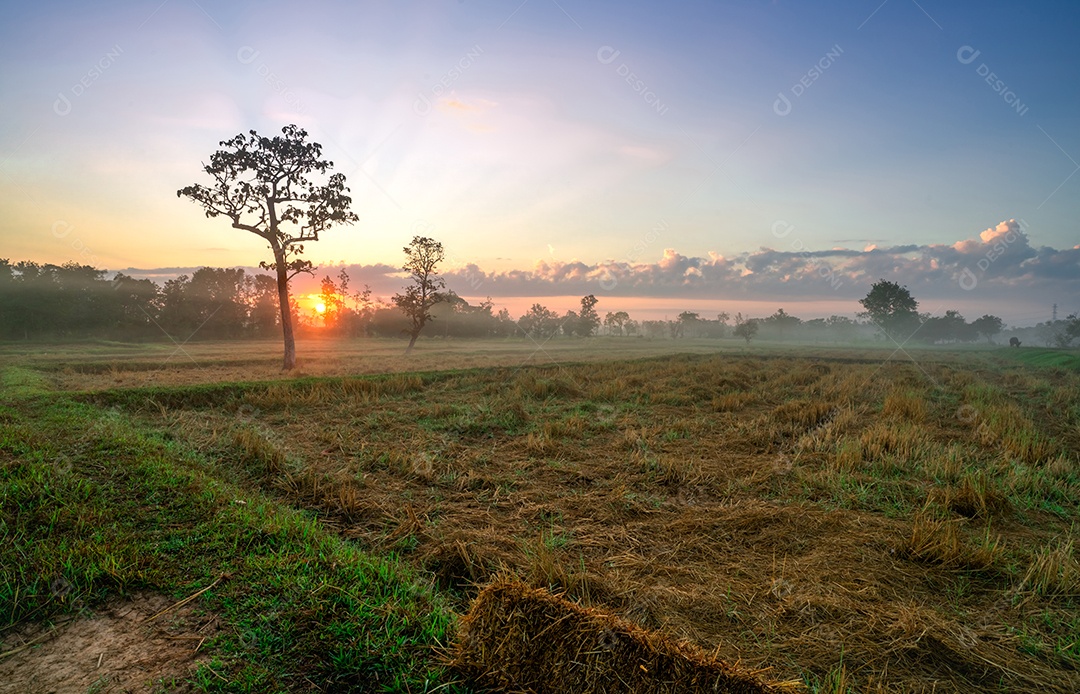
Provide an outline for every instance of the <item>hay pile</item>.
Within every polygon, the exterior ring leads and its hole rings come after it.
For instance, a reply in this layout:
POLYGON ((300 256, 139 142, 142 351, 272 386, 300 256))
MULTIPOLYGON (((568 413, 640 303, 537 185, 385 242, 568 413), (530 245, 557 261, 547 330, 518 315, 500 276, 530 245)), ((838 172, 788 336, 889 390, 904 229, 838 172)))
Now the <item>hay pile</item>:
POLYGON ((799 691, 798 683, 773 683, 758 678, 760 673, 744 670, 711 657, 693 646, 641 628, 609 614, 577 605, 544 590, 531 588, 520 582, 500 580, 482 590, 461 622, 453 662, 456 668, 484 685, 539 694, 589 694, 605 692, 647 693, 700 693, 762 694, 799 691))

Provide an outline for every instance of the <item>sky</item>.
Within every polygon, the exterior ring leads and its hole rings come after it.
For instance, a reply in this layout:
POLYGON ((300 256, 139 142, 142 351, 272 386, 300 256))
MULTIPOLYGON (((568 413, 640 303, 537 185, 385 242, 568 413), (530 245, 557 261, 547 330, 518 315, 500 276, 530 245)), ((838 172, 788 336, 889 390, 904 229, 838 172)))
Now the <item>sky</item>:
POLYGON ((873 281, 884 278, 907 286, 926 312, 960 309, 969 320, 989 312, 1023 326, 1080 310, 1080 51, 1080 4, 887 0, 662 3, 555 0, 392 2, 212 2, 208 0, 7 3, 0 26, 0 257, 48 263, 76 262, 160 279, 205 265, 254 267, 269 256, 264 243, 175 194, 183 186, 209 181, 201 168, 221 141, 252 129, 269 136, 292 122, 304 128, 347 180, 359 222, 329 230, 305 255, 333 275, 340 264, 382 296, 401 289, 402 248, 417 234, 445 244, 447 284, 465 298, 489 297, 519 313, 534 300, 564 311, 589 292, 601 299, 597 309, 657 314, 690 310, 768 315, 778 307, 804 317, 855 313, 873 281))

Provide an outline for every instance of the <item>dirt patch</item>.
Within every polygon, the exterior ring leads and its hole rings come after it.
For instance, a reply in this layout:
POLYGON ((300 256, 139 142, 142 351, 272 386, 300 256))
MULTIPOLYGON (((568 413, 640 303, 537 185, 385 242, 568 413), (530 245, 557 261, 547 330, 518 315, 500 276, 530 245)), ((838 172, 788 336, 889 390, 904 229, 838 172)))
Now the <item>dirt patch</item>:
POLYGON ((139 592, 128 599, 111 601, 92 613, 88 611, 50 629, 49 625, 26 625, 5 636, 0 646, 0 692, 26 694, 74 692, 116 693, 127 692, 183 692, 191 690, 184 680, 192 674, 201 646, 218 631, 217 618, 191 605, 175 608, 147 623, 152 618, 175 602, 159 594, 139 592))

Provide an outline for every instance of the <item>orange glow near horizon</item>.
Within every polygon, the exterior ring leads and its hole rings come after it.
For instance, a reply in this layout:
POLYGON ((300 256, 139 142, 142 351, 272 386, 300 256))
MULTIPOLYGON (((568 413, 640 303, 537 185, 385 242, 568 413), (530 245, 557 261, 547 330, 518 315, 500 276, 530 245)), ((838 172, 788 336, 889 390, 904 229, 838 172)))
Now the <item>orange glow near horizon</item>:
MULTIPOLYGON (((726 312, 733 317, 738 312, 752 318, 763 318, 772 314, 779 308, 784 308, 787 313, 806 319, 836 314, 851 317, 861 308, 854 301, 843 299, 794 302, 777 300, 725 299, 689 299, 646 297, 622 297, 608 296, 598 293, 596 297, 600 300, 595 309, 602 318, 608 312, 627 311, 632 318, 638 320, 672 320, 680 313, 687 310, 700 313, 703 318, 715 319, 720 312, 726 312)), ((495 300, 495 311, 506 307, 515 320, 527 312, 533 303, 539 303, 561 314, 568 310, 580 310, 580 296, 548 296, 544 297, 505 297, 495 300)), ((477 305, 484 297, 463 296, 471 305, 477 305)))

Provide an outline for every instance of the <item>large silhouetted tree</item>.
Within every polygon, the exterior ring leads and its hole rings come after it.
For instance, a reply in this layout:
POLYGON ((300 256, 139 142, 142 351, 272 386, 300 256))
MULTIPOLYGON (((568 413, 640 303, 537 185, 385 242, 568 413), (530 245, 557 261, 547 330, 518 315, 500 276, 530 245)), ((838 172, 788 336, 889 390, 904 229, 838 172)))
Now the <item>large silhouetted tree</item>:
POLYGON ((867 296, 859 302, 865 309, 863 315, 869 318, 884 332, 895 339, 910 335, 920 321, 917 311, 918 302, 913 298, 908 289, 894 282, 882 279, 873 284, 867 296))
POLYGON ((295 367, 296 357, 288 285, 290 279, 301 272, 314 273, 312 262, 300 258, 306 242, 319 241, 319 234, 337 224, 351 224, 359 219, 350 209, 351 202, 343 173, 334 173, 321 183, 311 180, 311 174, 325 175, 334 163, 321 158, 321 144, 307 141, 307 132, 295 125, 282 127, 282 135, 271 138, 260 136, 254 130, 219 143, 222 148, 211 155, 209 163, 202 167, 213 180, 212 186, 192 185, 177 191, 178 197, 186 196, 203 206, 206 217, 224 216, 231 220, 232 227, 255 234, 267 242, 275 258, 272 263, 260 262, 260 266, 276 273, 279 309, 284 339, 284 370, 295 367))
POLYGON ((398 294, 393 297, 393 302, 410 320, 409 336, 410 340, 405 353, 410 354, 424 325, 431 319, 430 309, 442 299, 438 291, 446 286, 444 280, 436 274, 436 265, 444 260, 444 250, 441 243, 426 237, 414 236, 409 246, 403 249, 407 259, 402 269, 411 275, 412 283, 406 289, 405 294, 398 294))

